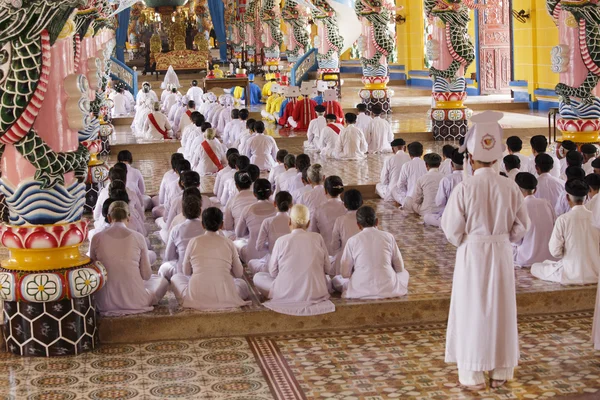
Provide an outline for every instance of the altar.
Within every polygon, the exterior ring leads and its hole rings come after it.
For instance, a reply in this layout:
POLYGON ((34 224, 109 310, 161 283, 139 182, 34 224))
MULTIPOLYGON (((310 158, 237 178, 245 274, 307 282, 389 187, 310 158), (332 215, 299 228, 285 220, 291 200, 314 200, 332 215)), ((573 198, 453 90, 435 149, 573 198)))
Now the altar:
POLYGON ((215 88, 227 89, 232 88, 238 86, 245 88, 245 93, 248 94, 250 93, 250 82, 247 76, 243 77, 221 78, 204 78, 204 92, 207 92, 215 88))

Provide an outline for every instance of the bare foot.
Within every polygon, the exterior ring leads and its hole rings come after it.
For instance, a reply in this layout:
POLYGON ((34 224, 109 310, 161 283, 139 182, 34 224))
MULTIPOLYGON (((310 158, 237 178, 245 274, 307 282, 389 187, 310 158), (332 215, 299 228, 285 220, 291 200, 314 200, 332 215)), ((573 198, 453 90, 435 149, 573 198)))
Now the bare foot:
POLYGON ((486 384, 484 383, 477 385, 464 385, 459 382, 459 386, 461 389, 476 392, 481 391, 486 389, 486 384))
POLYGON ((497 380, 491 379, 490 382, 490 387, 496 389, 501 387, 508 381, 506 380, 497 380))

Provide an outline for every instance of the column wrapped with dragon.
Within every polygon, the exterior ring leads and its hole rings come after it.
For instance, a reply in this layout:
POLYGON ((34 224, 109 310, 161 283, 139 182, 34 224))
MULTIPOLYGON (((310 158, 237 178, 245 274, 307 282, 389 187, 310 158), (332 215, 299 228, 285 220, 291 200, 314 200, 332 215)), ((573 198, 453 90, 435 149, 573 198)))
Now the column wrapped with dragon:
POLYGON ((260 18, 262 26, 262 40, 264 52, 264 61, 271 71, 274 71, 278 69, 280 58, 280 50, 283 40, 283 36, 281 32, 281 12, 278 0, 263 0, 262 6, 260 12, 260 18))
POLYGON ((429 72, 433 82, 432 96, 436 106, 431 109, 432 127, 434 139, 439 140, 458 140, 466 134, 468 122, 471 111, 462 104, 467 97, 465 72, 475 58, 474 47, 468 34, 469 12, 469 7, 479 7, 472 1, 468 2, 461 0, 424 0, 425 15, 432 20, 433 29, 432 38, 426 43, 428 56, 434 62, 429 72))
POLYGON ((249 0, 246 7, 245 13, 243 14, 244 30, 243 40, 248 54, 248 62, 254 65, 256 58, 260 53, 260 33, 262 24, 258 23, 257 24, 259 15, 258 0, 249 0))
POLYGON ((287 56, 290 67, 303 55, 310 49, 310 39, 308 17, 305 7, 300 6, 295 0, 286 0, 282 10, 282 17, 287 29, 287 33, 283 39, 286 46, 287 56))
POLYGON ((559 32, 559 44, 552 49, 551 59, 553 72, 560 73, 560 81, 554 89, 559 97, 559 107, 560 117, 557 121, 557 127, 562 133, 562 140, 571 140, 577 143, 598 143, 600 127, 600 104, 598 83, 600 79, 600 6, 596 1, 582 0, 561 1, 557 0, 546 0, 547 10, 557 25, 559 32))
POLYGON ((328 4, 326 0, 314 0, 312 4, 316 7, 311 10, 313 20, 317 23, 318 34, 314 39, 314 45, 318 50, 317 58, 318 66, 318 75, 321 80, 326 81, 332 81, 337 80, 337 75, 329 75, 335 73, 339 73, 339 59, 343 46, 344 41, 343 37, 339 34, 338 23, 335 10, 328 4))
POLYGON ((96 311, 92 295, 103 286, 107 276, 104 267, 79 252, 79 245, 86 239, 88 222, 82 219, 89 154, 87 148, 79 143, 78 131, 86 129, 86 116, 90 110, 88 78, 75 70, 74 36, 77 27, 73 19, 76 8, 87 8, 82 0, 31 0, 0 3, 0 138, 2 169, 0 192, 5 196, 10 220, 0 228, 0 242, 9 249, 10 255, 0 268, 0 299, 4 301, 4 318, 3 332, 8 350, 16 354, 31 356, 48 356, 74 354, 93 349, 97 343, 96 311))
POLYGON ((80 8, 75 15, 74 19, 76 27, 75 42, 75 67, 77 73, 85 75, 89 84, 87 97, 90 102, 90 111, 84 115, 84 128, 78 132, 78 137, 81 144, 87 148, 90 154, 86 184, 86 199, 85 206, 87 211, 91 212, 96 204, 99 191, 103 188, 108 177, 108 169, 105 163, 97 158, 97 154, 102 151, 103 145, 100 133, 105 137, 111 134, 113 129, 108 120, 110 114, 106 112, 109 108, 106 93, 106 86, 110 69, 110 54, 105 50, 113 48, 107 44, 112 38, 113 31, 103 27, 111 20, 107 18, 112 10, 105 0, 89 0, 86 8, 80 8))
POLYGON ((362 81, 365 86, 358 94, 369 109, 376 104, 381 105, 384 113, 390 113, 392 92, 386 88, 389 81, 389 73, 388 62, 395 62, 397 58, 396 47, 396 37, 394 17, 395 6, 392 0, 355 0, 355 11, 362 25, 362 32, 359 44, 363 74, 362 81))

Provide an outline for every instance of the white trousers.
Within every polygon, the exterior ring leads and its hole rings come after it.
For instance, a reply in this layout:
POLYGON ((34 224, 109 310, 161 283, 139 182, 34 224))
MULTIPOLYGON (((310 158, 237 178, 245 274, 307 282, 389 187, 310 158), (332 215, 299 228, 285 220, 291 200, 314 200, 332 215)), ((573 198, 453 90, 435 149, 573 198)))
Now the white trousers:
POLYGON ((248 267, 250 268, 253 274, 256 274, 260 272, 267 272, 268 270, 268 264, 270 256, 269 254, 268 254, 263 257, 259 259, 254 259, 247 262, 248 267))
POLYGON ((423 215, 423 220, 426 225, 434 226, 436 227, 440 227, 441 225, 441 218, 442 214, 440 213, 434 213, 430 214, 427 214, 423 215))
POLYGON ((347 288, 350 279, 348 278, 344 278, 340 275, 338 275, 332 278, 332 285, 336 292, 343 293, 347 288))
POLYGON ((377 183, 379 184, 376 184, 376 192, 378 196, 385 200, 388 189, 388 185, 385 185, 381 183, 377 183))
MULTIPOLYGON (((467 386, 474 386, 486 383, 485 382, 485 377, 483 371, 472 371, 462 370, 458 369, 459 380, 460 384, 467 386)), ((514 368, 498 368, 490 371, 490 377, 491 379, 500 381, 513 379, 514 373, 514 368)))
MULTIPOLYGON (((267 272, 259 272, 254 275, 253 280, 255 286, 258 291, 262 295, 266 298, 269 298, 270 292, 273 285, 275 279, 267 272)), ((329 276, 326 275, 327 287, 330 294, 334 292, 332 281, 329 276)))
POLYGON ((554 262, 550 261, 539 263, 534 263, 531 267, 531 274, 535 277, 542 280, 553 282, 561 283, 562 278, 563 266, 562 261, 554 262))
MULTIPOLYGON (((156 205, 152 210, 152 214, 155 219, 160 218, 164 216, 164 205, 156 205)), ((158 200, 156 196, 155 198, 157 199, 156 202, 158 202, 158 200)), ((154 198, 153 200, 154 203, 154 198)))
MULTIPOLYGON (((187 294, 190 280, 192 276, 187 276, 183 274, 179 273, 172 276, 171 281, 171 288, 179 304, 183 304, 184 299, 187 294)), ((244 300, 247 300, 250 296, 250 289, 248 285, 244 279, 238 278, 234 278, 234 283, 239 296, 244 300)))
POLYGON ((159 275, 152 275, 151 278, 144 282, 145 289, 152 296, 153 300, 151 305, 157 305, 159 302, 165 295, 169 287, 169 282, 163 277, 159 275))
POLYGON ((162 276, 169 281, 170 281, 172 277, 176 272, 176 262, 172 261, 168 261, 163 263, 160 267, 158 271, 158 274, 162 276))
MULTIPOLYGON (((156 219, 156 224, 159 228, 164 229, 166 228, 166 219, 164 216, 156 219)), ((164 212, 164 209, 163 210, 164 212)))

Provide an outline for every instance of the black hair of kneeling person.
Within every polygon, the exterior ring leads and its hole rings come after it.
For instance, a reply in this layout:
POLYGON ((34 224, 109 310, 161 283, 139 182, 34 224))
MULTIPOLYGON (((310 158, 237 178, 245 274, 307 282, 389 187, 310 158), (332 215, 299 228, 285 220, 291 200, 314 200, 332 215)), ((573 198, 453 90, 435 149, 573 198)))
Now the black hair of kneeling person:
POLYGON ((256 199, 260 201, 263 200, 268 200, 272 193, 271 183, 266 179, 257 179, 254 183, 253 188, 253 192, 256 199))
POLYGON ((190 115, 190 119, 192 123, 198 127, 199 127, 205 122, 205 118, 204 117, 201 113, 197 111, 193 111, 190 115))
POLYGON ((239 119, 239 110, 237 109, 232 109, 231 112, 231 118, 234 119, 239 119))
POLYGON ((579 167, 583 166, 584 158, 583 154, 576 150, 571 150, 569 151, 568 151, 565 157, 566 162, 568 166, 572 166, 579 167))
POLYGON ((600 175, 595 173, 591 173, 587 175, 586 174, 585 181, 591 189, 595 190, 596 191, 600 190, 600 175))
POLYGON ((357 223, 363 228, 375 227, 378 221, 377 216, 375 211, 372 207, 368 206, 361 206, 357 211, 356 215, 357 219, 357 223))
POLYGON ((185 189, 183 193, 182 202, 182 213, 185 218, 189 220, 199 218, 201 214, 202 206, 202 199, 199 189, 194 187, 190 187, 185 189))
POLYGON ((239 112, 239 117, 240 119, 245 121, 246 120, 249 118, 249 110, 245 109, 241 109, 239 112))
POLYGON ((251 131, 254 131, 256 120, 254 119, 248 119, 246 122, 246 128, 251 131))
POLYGON ((172 170, 176 171, 177 169, 177 163, 178 165, 179 160, 184 159, 184 157, 182 153, 173 153, 171 156, 171 166, 172 170))
POLYGON ((512 136, 507 139, 506 144, 508 149, 513 152, 518 152, 522 151, 523 143, 520 137, 516 136, 512 136))
POLYGON ((455 149, 455 147, 449 144, 447 144, 442 147, 442 155, 446 158, 450 160, 455 149))
POLYGON ((277 193, 275 197, 275 201, 277 208, 279 212, 288 212, 291 208, 293 204, 293 198, 291 194, 286 191, 282 191, 277 193))
POLYGON ((219 231, 223 223, 223 215, 222 211, 218 208, 214 207, 209 207, 202 212, 202 224, 205 230, 212 232, 216 232, 219 231))
POLYGON ((241 155, 240 154, 236 162, 236 169, 240 171, 246 171, 248 168, 250 164, 250 160, 247 156, 241 155))
POLYGON ((189 100, 187 104, 187 107, 190 109, 195 109, 196 105, 194 100, 189 100))
POLYGON ((238 190, 246 190, 250 188, 252 184, 252 180, 250 174, 246 171, 237 171, 234 175, 234 181, 236 186, 238 190))
POLYGON ((521 164, 520 159, 518 156, 514 155, 508 155, 503 158, 503 162, 505 166, 506 171, 509 171, 513 169, 519 169, 521 164))
POLYGON ((325 116, 326 120, 329 121, 333 121, 333 122, 337 121, 337 116, 334 114, 328 114, 326 115, 325 116))
POLYGON ((543 135, 534 135, 530 140, 530 144, 533 150, 538 153, 545 153, 547 149, 548 143, 547 138, 543 135))
POLYGON ((341 195, 344 191, 344 187, 342 179, 339 176, 334 175, 326 177, 324 184, 324 188, 326 193, 333 198, 336 198, 341 195))
POLYGON ((565 188, 566 192, 572 196, 579 198, 585 198, 589 192, 589 187, 587 183, 582 179, 574 178, 576 179, 569 179, 565 184, 565 188))
POLYGON ((414 157, 420 157, 422 156, 424 151, 423 146, 420 142, 411 142, 407 147, 409 155, 409 156, 414 157))
POLYGON ((345 115, 345 119, 347 124, 352 124, 356 123, 357 117, 357 115, 353 113, 346 113, 345 115))
POLYGON ((109 170, 109 179, 111 182, 111 184, 116 181, 120 181, 126 184, 126 182, 127 176, 126 171, 121 168, 114 166, 109 170))
POLYGON ((586 175, 584 170, 580 167, 574 166, 570 166, 565 169, 565 174, 567 178, 567 180, 574 179, 578 179, 582 180, 584 179, 586 175))
POLYGON ((535 158, 535 165, 540 171, 540 173, 546 173, 552 170, 554 163, 553 158, 549 155, 545 153, 541 153, 543 154, 538 154, 535 158))
POLYGON ((117 157, 118 162, 122 162, 122 163, 126 162, 130 164, 133 163, 133 158, 132 153, 128 150, 120 150, 117 157))
POLYGON ((256 121, 254 124, 254 131, 257 133, 264 133, 265 129, 265 125, 263 121, 256 121))
POLYGON ((308 169, 311 165, 311 161, 310 157, 306 154, 299 154, 296 158, 295 164, 295 168, 296 168, 298 172, 302 172, 308 169))
POLYGON ((239 154, 237 153, 233 153, 227 156, 227 158, 228 166, 233 169, 237 168, 236 167, 236 164, 239 157, 239 154))
POLYGON ((212 124, 209 122, 204 122, 201 126, 201 131, 203 134, 207 130, 211 128, 212 128, 212 124))
POLYGON ((528 172, 520 172, 516 174, 515 179, 516 184, 523 190, 532 191, 537 188, 538 181, 536 177, 532 174, 528 172))
POLYGON ((561 142, 561 147, 565 150, 564 153, 566 153, 569 151, 573 150, 577 150, 578 148, 575 142, 574 142, 570 140, 564 140, 566 141, 561 142))
POLYGON ((250 166, 249 164, 247 171, 249 174, 252 180, 252 182, 255 182, 260 176, 260 169, 257 165, 253 164, 251 164, 250 166))
POLYGON ((346 209, 350 211, 355 211, 359 209, 363 204, 363 200, 362 195, 360 191, 356 189, 350 189, 345 191, 343 197, 343 202, 346 209))
POLYGON ((362 103, 360 103, 356 105, 356 109, 360 112, 367 112, 367 108, 366 104, 362 103))
POLYGON ((287 171, 287 169, 295 168, 296 163, 296 159, 295 155, 291 154, 289 154, 285 156, 284 161, 284 165, 287 171))
POLYGON ((229 148, 226 153, 226 157, 229 157, 229 155, 234 154, 239 154, 239 150, 236 148, 229 148))
POLYGON ((464 162, 464 154, 459 151, 459 149, 455 149, 453 152, 452 157, 452 163, 456 166, 463 166, 464 162))
POLYGON ((189 171, 184 171, 180 176, 180 186, 183 190, 184 189, 191 187, 199 187, 201 182, 200 177, 200 176, 197 172, 192 170, 187 170, 189 171))
POLYGON ((286 149, 279 149, 276 155, 276 161, 280 163, 283 163, 285 158, 289 153, 286 149))
POLYGON ((442 160, 440 155, 436 153, 427 153, 423 158, 423 160, 428 167, 431 168, 439 168, 440 165, 442 160))

